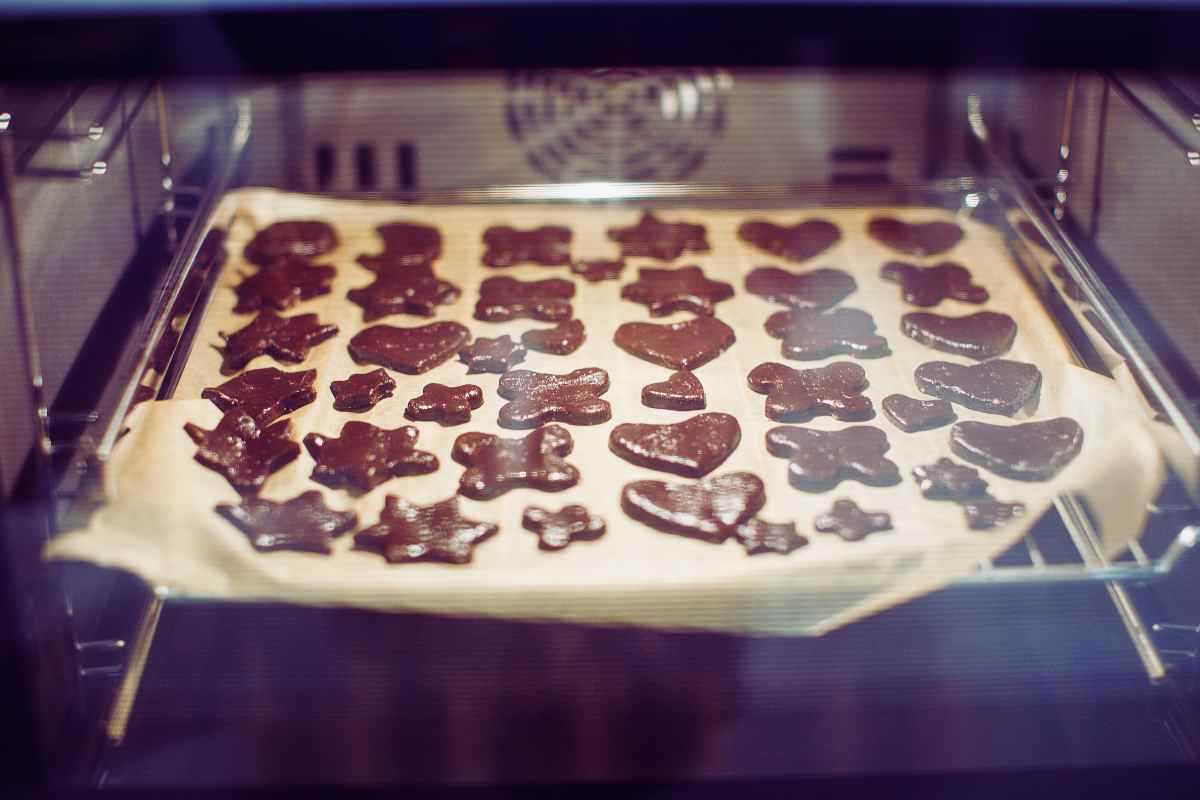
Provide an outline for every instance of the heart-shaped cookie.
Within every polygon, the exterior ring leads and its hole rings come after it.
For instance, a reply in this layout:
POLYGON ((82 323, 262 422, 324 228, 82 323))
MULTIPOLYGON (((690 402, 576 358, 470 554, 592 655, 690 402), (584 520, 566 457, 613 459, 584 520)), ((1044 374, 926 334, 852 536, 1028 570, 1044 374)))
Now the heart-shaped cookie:
POLYGON ((633 481, 622 489, 622 507, 631 518, 664 532, 696 538, 713 543, 722 543, 736 532, 739 526, 753 517, 766 502, 765 488, 760 478, 750 472, 734 472, 687 484, 671 484, 655 480, 633 481))
POLYGON ((956 416, 951 403, 944 399, 924 400, 912 398, 899 394, 892 394, 884 398, 881 405, 885 415, 900 429, 909 433, 933 429, 954 421, 956 416))
POLYGON ((963 421, 955 424, 951 431, 951 449, 960 457, 999 475, 1019 480, 1038 481, 1051 479, 1079 453, 1083 440, 1083 430, 1076 420, 1064 417, 1006 426, 973 421, 963 421))
POLYGON ((922 392, 980 411, 1010 416, 1036 399, 1039 393, 1042 377, 1040 370, 1035 365, 1006 359, 996 359, 979 364, 966 366, 944 361, 927 362, 918 366, 914 373, 916 384, 922 392))
POLYGON ((682 411, 704 409, 706 404, 705 392, 699 379, 691 372, 684 370, 673 372, 665 381, 647 384, 642 390, 642 403, 648 407, 682 411))
POLYGON ((941 351, 981 360, 1004 354, 1012 346, 1017 330, 1015 319, 1006 314, 988 311, 983 311, 961 317, 949 317, 930 312, 910 312, 901 317, 901 328, 903 333, 916 341, 941 351))
POLYGON ((768 300, 796 308, 825 309, 831 307, 856 290, 857 284, 853 277, 840 270, 824 268, 798 273, 793 273, 777 267, 764 266, 752 269, 745 279, 745 290, 768 300))
POLYGON ((677 423, 656 425, 652 424, 626 423, 616 426, 609 436, 609 447, 616 454, 635 464, 649 468, 695 478, 704 476, 724 462, 740 443, 740 427, 735 417, 725 413, 711 412, 697 415, 677 423))
POLYGON ((795 262, 801 262, 812 258, 830 248, 840 240, 841 234, 837 225, 822 219, 814 219, 787 226, 761 220, 748 220, 739 226, 737 233, 740 240, 773 255, 795 262))
POLYGON ((923 223, 909 223, 892 217, 879 217, 869 220, 867 228, 867 232, 870 237, 895 250, 908 255, 923 257, 934 256, 949 250, 959 243, 963 237, 963 230, 954 223, 939 221, 923 223))
POLYGON ((452 321, 442 321, 416 327, 400 327, 385 325, 372 326, 361 331, 350 340, 348 349, 354 361, 360 364, 374 364, 407 374, 419 374, 427 371, 449 359, 465 344, 471 340, 471 334, 465 326, 452 321))
POLYGON ((614 342, 623 350, 652 363, 674 369, 693 370, 715 358, 735 343, 735 332, 727 325, 714 317, 698 317, 684 322, 665 324, 638 322, 625 323, 619 326, 614 335, 614 342))

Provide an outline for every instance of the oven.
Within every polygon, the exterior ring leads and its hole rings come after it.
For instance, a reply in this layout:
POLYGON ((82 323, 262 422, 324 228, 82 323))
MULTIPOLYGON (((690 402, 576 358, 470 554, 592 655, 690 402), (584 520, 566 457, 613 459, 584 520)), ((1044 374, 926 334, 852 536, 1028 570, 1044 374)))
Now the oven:
MULTIPOLYGON (((12 43, 0 92, 3 372, 0 471, 4 492, 5 635, 18 667, 8 686, 28 752, 15 776, 60 788, 120 788, 687 783, 808 777, 1194 764, 1199 750, 1200 563, 1192 551, 1200 534, 1200 321, 1194 255, 1200 248, 1200 86, 1170 25, 1193 17, 1074 9, 1011 23, 1010 9, 964 5, 928 19, 905 7, 869 9, 896 28, 865 34, 838 8, 702 9, 685 21, 673 7, 567 7, 264 12, 260 11, 4 23, 12 43), (432 600, 365 600, 350 590, 229 578, 218 592, 177 565, 209 567, 203 546, 172 550, 183 538, 148 524, 121 558, 115 538, 92 547, 79 536, 108 507, 147 408, 196 401, 194 365, 214 344, 212 316, 228 284, 252 273, 242 248, 266 223, 314 215, 342 221, 435 214, 460 283, 499 273, 452 249, 458 217, 559 220, 630 212, 746 217, 788 209, 925 208, 993 230, 1006 270, 1085 376, 1075 402, 1091 408, 1090 381, 1107 380, 1123 398, 1086 430, 1116 450, 1083 490, 1057 492, 1003 549, 891 601, 860 605, 852 584, 809 590, 786 575, 777 584, 608 594, 549 612, 541 589, 476 596, 470 584, 432 600), (1106 49, 1132 19, 1162 38, 1161 69, 1140 51, 1106 49), (1130 408, 1152 433, 1153 480, 1121 417, 1130 408), (1099 15, 1094 39, 1064 36, 1085 12, 1099 15), (1015 56, 1003 36, 1017 31, 1047 49, 1015 56), (746 51, 749 24, 782 27, 746 51), (686 32, 662 43, 660 23, 686 32), (110 44, 85 48, 89 30, 110 44), (261 44, 273 34, 295 46, 261 44)), ((810 495, 793 506, 802 531, 814 539, 810 495)), ((627 308, 614 297, 596 319, 627 308)), ((938 574, 931 560, 907 579, 938 574)), ((609 514, 610 529, 634 524, 609 514)))

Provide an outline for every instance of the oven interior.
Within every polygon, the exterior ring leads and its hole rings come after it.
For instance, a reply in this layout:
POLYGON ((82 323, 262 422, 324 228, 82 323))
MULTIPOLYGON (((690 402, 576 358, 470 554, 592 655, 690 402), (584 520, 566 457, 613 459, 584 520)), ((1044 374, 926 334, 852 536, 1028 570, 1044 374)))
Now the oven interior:
POLYGON ((4 215, 0 289, 1 369, 0 479, 10 500, 5 542, 24 645, 35 666, 30 693, 52 778, 81 785, 439 781, 552 781, 729 777, 816 772, 875 771, 1195 759, 1200 608, 1197 558, 1188 554, 1200 533, 1200 511, 1177 478, 1158 499, 1143 537, 1118 559, 1105 559, 1089 536, 1086 510, 1065 504, 1011 552, 952 587, 817 641, 794 641, 380 615, 253 604, 210 605, 166 601, 129 577, 82 565, 46 568, 40 544, 93 506, 97 477, 145 365, 168 328, 188 270, 216 252, 202 225, 227 189, 252 185, 343 196, 462 201, 587 195, 636 204, 688 193, 917 185, 940 181, 1004 180, 1028 202, 1034 224, 1069 246, 1057 255, 1097 277, 1099 326, 1130 357, 1136 379, 1183 442, 1177 475, 1198 468, 1200 337, 1197 210, 1200 206, 1200 85, 1188 77, 1078 71, 1045 72, 679 68, 609 69, 303 75, 271 80, 11 84, 0 88, 0 162, 4 215), (828 734, 807 756, 771 742, 799 720, 828 734), (995 741, 951 740, 954 724, 982 711, 996 716, 995 741), (1069 710, 1061 729, 1048 731, 1024 712, 1030 697, 1069 710), (1101 735, 1106 708, 1155 735, 1101 735), (199 752, 228 766, 220 775, 197 774, 186 759, 199 752), (869 734, 851 722, 881 712, 896 721, 869 734), (932 737, 943 747, 904 746, 899 728, 932 737), (515 744, 503 731, 538 731, 515 744), (940 708, 944 726, 918 717, 940 708))

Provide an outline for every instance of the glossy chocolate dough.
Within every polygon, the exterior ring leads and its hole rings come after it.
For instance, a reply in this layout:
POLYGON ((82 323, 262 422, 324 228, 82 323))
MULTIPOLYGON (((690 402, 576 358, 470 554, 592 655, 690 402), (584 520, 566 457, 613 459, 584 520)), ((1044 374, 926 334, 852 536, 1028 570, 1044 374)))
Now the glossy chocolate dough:
POLYGON ((498 525, 465 518, 460 512, 457 495, 425 507, 393 495, 388 494, 378 522, 354 535, 356 548, 381 554, 390 564, 431 561, 465 565, 471 561, 474 546, 498 532, 498 525))
POLYGON ((614 343, 626 352, 655 364, 677 370, 694 370, 715 358, 734 344, 736 340, 733 329, 714 317, 698 317, 689 321, 666 324, 639 322, 628 322, 619 326, 614 335, 614 343))
POLYGON ((319 490, 310 490, 282 503, 255 497, 244 497, 238 505, 223 503, 216 506, 215 511, 244 533, 256 550, 267 552, 282 550, 329 554, 331 540, 357 526, 357 515, 351 511, 336 511, 327 507, 319 490))
POLYGON ((706 405, 705 391, 699 379, 691 371, 679 370, 671 374, 665 381, 649 384, 643 387, 641 394, 642 403, 648 407, 662 409, 683 411, 704 409, 706 405))
POLYGON ((981 360, 1001 355, 1009 350, 1015 338, 1017 327, 1015 320, 1007 314, 988 311, 982 311, 962 317, 949 317, 930 312, 910 312, 901 317, 901 329, 903 333, 916 341, 937 350, 981 360))
POLYGON ((774 456, 789 459, 788 470, 789 481, 797 488, 807 491, 824 491, 832 488, 843 479, 855 479, 869 485, 880 486, 894 485, 900 481, 900 474, 896 464, 883 456, 891 448, 884 430, 871 426, 855 426, 833 431, 826 431, 790 426, 778 426, 769 430, 765 437, 768 451, 774 456))
POLYGON ((300 452, 299 445, 290 438, 290 424, 288 420, 280 420, 266 427, 260 427, 249 414, 237 409, 224 414, 214 429, 209 432, 192 423, 185 424, 184 430, 198 447, 195 457, 196 461, 223 476, 241 494, 256 494, 270 475, 296 458, 300 452))
POLYGON ((980 477, 978 471, 974 468, 959 464, 951 459, 943 457, 933 464, 916 466, 912 471, 913 476, 924 497, 931 499, 945 499, 958 501, 986 496, 988 483, 980 477))
POLYGON ((266 354, 280 361, 297 363, 303 361, 314 346, 336 335, 339 329, 336 325, 320 323, 316 314, 302 314, 290 317, 281 317, 268 310, 263 310, 250 323, 232 334, 220 334, 225 341, 221 372, 228 375, 237 372, 257 356, 266 354))
POLYGON ((245 371, 215 387, 208 387, 201 391, 201 398, 209 400, 223 412, 238 409, 250 415, 261 428, 280 418, 312 402, 316 397, 317 370, 313 369, 294 372, 285 372, 273 367, 245 371))
POLYGON ((311 476, 313 480, 333 488, 341 488, 364 493, 392 478, 431 473, 439 467, 438 460, 433 454, 415 449, 419 434, 414 426, 403 426, 390 430, 382 429, 363 421, 344 422, 339 437, 327 437, 318 433, 309 433, 304 439, 304 444, 316 463, 311 476))
POLYGON ((498 415, 498 422, 503 427, 513 429, 533 428, 547 422, 561 422, 579 425, 591 425, 603 423, 611 419, 611 405, 599 397, 609 389, 609 376, 605 370, 597 368, 581 368, 565 374, 540 373, 529 370, 514 370, 503 375, 498 383, 498 394, 509 402, 502 406, 498 415))
POLYGON ((535 351, 557 355, 569 355, 578 349, 586 339, 584 323, 576 318, 558 324, 552 328, 531 330, 524 332, 521 336, 521 341, 527 348, 535 351))
POLYGON ((915 383, 922 392, 983 412, 1010 416, 1038 399, 1042 378, 1041 371, 1033 364, 1003 359, 995 359, 978 364, 965 366, 943 361, 926 362, 918 366, 914 372, 915 383))
POLYGON ((277 260, 248 276, 234 289, 237 298, 234 313, 252 313, 264 308, 284 311, 305 300, 329 293, 332 281, 336 275, 336 269, 330 266, 312 265, 304 258, 289 256, 277 260))
POLYGON ((881 357, 890 353, 887 339, 875 333, 877 326, 869 313, 851 308, 838 308, 827 312, 811 309, 791 309, 774 312, 763 325, 770 336, 781 339, 781 352, 784 357, 799 360, 814 360, 836 355, 846 354, 861 358, 881 357))
POLYGON ((442 238, 438 228, 416 223, 396 222, 377 226, 376 231, 383 240, 384 250, 378 255, 361 254, 357 259, 358 263, 368 269, 378 272, 388 271, 421 264, 430 264, 442 255, 442 238))
POLYGON ((798 532, 794 522, 778 523, 771 523, 756 517, 748 520, 737 528, 735 536, 749 556, 765 554, 774 554, 785 555, 807 545, 809 540, 798 532))
POLYGON ((526 353, 525 346, 507 334, 496 338, 478 337, 471 343, 463 346, 458 352, 459 360, 468 367, 467 374, 489 373, 502 374, 524 360, 526 353))
POLYGON ((400 327, 379 325, 367 328, 355 335, 349 342, 348 351, 356 363, 379 365, 406 374, 419 374, 427 371, 453 357, 472 338, 469 329, 456 322, 442 321, 416 327, 400 327))
POLYGON ((643 257, 666 261, 674 260, 685 253, 706 253, 710 250, 706 237, 706 228, 702 225, 681 222, 677 223, 663 222, 650 212, 644 212, 638 223, 632 226, 611 228, 606 232, 609 239, 618 243, 623 257, 643 257))
POLYGON ((952 422, 956 419, 956 414, 950 402, 941 399, 929 400, 916 399, 899 394, 892 394, 883 399, 881 406, 886 417, 901 430, 910 433, 933 429, 952 422))
POLYGON ((962 230, 957 224, 941 221, 911 224, 891 217, 880 217, 869 220, 866 231, 870 237, 892 249, 910 256, 925 257, 936 256, 951 249, 959 243, 964 235, 962 230))
POLYGON ((673 269, 641 268, 638 279, 622 287, 621 298, 647 306, 650 316, 663 316, 678 311, 685 311, 707 316, 713 316, 716 303, 733 297, 733 287, 728 283, 710 280, 697 265, 673 269))
POLYGON ((591 514, 583 505, 571 504, 555 512, 536 506, 527 507, 522 514, 522 527, 538 535, 540 549, 548 551, 562 550, 575 541, 593 541, 603 536, 606 531, 606 525, 603 519, 591 514))
POLYGON ((795 308, 809 308, 821 310, 832 307, 856 290, 857 284, 853 277, 840 270, 824 268, 798 273, 794 273, 777 267, 763 266, 751 270, 746 277, 745 286, 747 291, 768 300, 795 308))
POLYGON ((545 226, 528 230, 519 230, 506 226, 494 226, 484 230, 483 241, 486 249, 481 261, 488 267, 508 267, 523 263, 532 263, 544 266, 562 266, 570 263, 570 246, 573 232, 564 226, 545 226))
POLYGON ((866 420, 874 415, 872 402, 862 394, 868 385, 865 372, 860 365, 849 362, 838 362, 819 368, 799 370, 774 362, 768 362, 753 368, 748 377, 749 386, 756 392, 766 395, 765 413, 768 418, 778 421, 804 421, 818 414, 829 414, 842 421, 866 420))
POLYGON ((794 262, 802 262, 821 254, 841 240, 841 233, 837 225, 822 219, 812 219, 789 226, 781 225, 762 220, 748 220, 739 226, 737 233, 739 239, 772 255, 794 262))
POLYGON ((499 322, 522 318, 557 322, 569 319, 574 315, 570 300, 575 294, 574 284, 567 280, 556 278, 533 281, 522 281, 505 276, 489 278, 480 283, 479 296, 474 313, 476 319, 489 322, 499 322))
POLYGON ((982 304, 990 298, 986 289, 973 283, 971 274, 965 267, 953 262, 945 262, 925 268, 896 260, 884 264, 879 273, 883 279, 900 284, 902 298, 910 304, 923 307, 935 306, 944 299, 949 298, 973 304, 982 304))
POLYGON ((465 423, 470 421, 472 410, 480 408, 483 403, 483 393, 479 386, 470 384, 454 387, 450 387, 437 383, 431 383, 424 386, 421 395, 410 400, 406 407, 405 415, 408 419, 416 421, 437 421, 446 426, 465 423))
POLYGON ((626 484, 621 493, 622 507, 628 516, 660 531, 699 539, 716 544, 724 542, 764 506, 766 499, 764 484, 756 475, 748 472, 732 472, 693 483, 668 483, 656 480, 640 480, 626 484))
POLYGON ((671 424, 624 423, 614 427, 609 436, 609 448, 613 453, 639 466, 694 478, 703 477, 723 463, 740 443, 741 431, 736 418, 726 413, 708 412, 671 424))
POLYGON ((452 459, 468 468, 460 478, 459 493, 476 500, 492 499, 516 488, 529 488, 550 492, 561 491, 577 484, 580 477, 578 470, 563 459, 573 450, 573 440, 566 428, 551 423, 519 438, 503 438, 495 435, 474 432, 462 434, 455 440, 452 450, 452 459))
POLYGON ((624 259, 595 259, 574 261, 570 266, 571 272, 592 283, 608 280, 618 279, 625 266, 624 259))
POLYGON ((334 228, 326 222, 311 220, 292 220, 277 222, 258 232, 244 250, 244 257, 251 263, 261 266, 265 266, 280 258, 291 256, 311 258, 332 250, 337 246, 338 240, 334 228))
POLYGON ((847 499, 838 499, 830 510, 820 515, 814 521, 814 527, 818 532, 833 533, 848 542, 861 541, 871 533, 892 530, 892 523, 890 515, 884 512, 864 512, 854 501, 847 499))
POLYGON ((330 389, 335 399, 333 406, 335 410, 346 412, 362 412, 370 410, 381 400, 392 396, 396 387, 396 383, 383 368, 379 368, 369 372, 352 375, 344 380, 330 382, 330 389))
POLYGON ((958 422, 951 430, 951 449, 960 457, 999 475, 1019 480, 1036 481, 1049 480, 1074 459, 1081 449, 1084 435, 1081 426, 1072 418, 1060 417, 1055 419, 1004 426, 972 421, 958 422))
POLYGON ((428 317, 435 313, 437 306, 453 303, 460 297, 460 289, 455 285, 437 278, 429 264, 423 263, 379 272, 372 283, 364 287, 352 289, 347 293, 347 298, 364 309, 363 320, 369 322, 394 314, 406 314, 428 317))

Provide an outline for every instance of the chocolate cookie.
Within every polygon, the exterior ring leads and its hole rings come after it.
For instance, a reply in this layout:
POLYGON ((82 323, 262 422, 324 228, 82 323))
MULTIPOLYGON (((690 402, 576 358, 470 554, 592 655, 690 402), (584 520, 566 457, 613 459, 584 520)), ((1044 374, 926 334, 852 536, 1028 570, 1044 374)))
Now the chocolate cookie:
POLYGON ((999 524, 1021 516, 1025 513, 1026 508, 1024 504, 1019 502, 1002 502, 990 497, 982 497, 961 503, 969 529, 974 530, 983 530, 992 528, 999 524))
POLYGON ((261 428, 278 419, 312 402, 316 397, 317 370, 313 369, 294 372, 285 372, 273 367, 246 371, 215 387, 204 388, 201 398, 209 400, 224 413, 236 409, 249 414, 261 428))
POLYGON ((800 273, 793 273, 777 267, 764 266, 753 269, 746 277, 745 286, 747 291, 768 300, 796 308, 811 308, 821 310, 832 307, 856 290, 857 285, 853 277, 841 270, 822 268, 800 273))
POLYGON ((788 476, 792 486, 807 491, 823 491, 831 488, 844 479, 855 479, 872 486, 894 485, 901 480, 897 465, 883 456, 891 447, 883 430, 870 426, 856 426, 834 431, 826 431, 790 426, 778 426, 769 430, 766 435, 767 450, 774 456, 789 459, 788 476))
POLYGON ((349 342, 348 351, 357 364, 375 364, 406 374, 420 374, 437 366, 455 355, 463 345, 470 341, 471 335, 466 327, 456 322, 442 321, 416 327, 407 328, 379 325, 367 328, 355 335, 349 342))
POLYGON ((916 466, 912 471, 913 476, 924 497, 931 499, 945 499, 958 501, 982 497, 987 494, 987 483, 980 476, 976 469, 959 464, 951 459, 943 457, 933 464, 916 466))
POLYGON ((532 263, 544 266, 563 266, 570 263, 570 246, 573 232, 564 226, 546 226, 524 231, 507 226, 493 226, 484 231, 483 240, 486 249, 482 261, 488 268, 508 267, 523 263, 532 263))
POLYGON ((766 500, 764 484, 756 475, 748 472, 733 472, 687 484, 671 484, 656 480, 641 480, 626 484, 621 493, 622 508, 628 516, 660 531, 699 539, 716 544, 724 542, 761 509, 766 500))
POLYGON ((975 365, 965 366, 943 361, 928 362, 918 366, 914 373, 917 387, 923 392, 979 411, 1010 416, 1035 401, 1039 393, 1042 376, 1040 370, 1032 364, 1003 359, 995 359, 975 365))
POLYGON ((352 375, 344 380, 330 382, 330 389, 335 399, 333 406, 335 410, 346 412, 362 412, 370 410, 381 400, 392 396, 396 387, 396 383, 383 368, 379 368, 369 372, 352 375))
POLYGON ((237 372, 259 355, 268 355, 280 361, 301 363, 314 346, 336 335, 339 331, 336 325, 320 323, 316 314, 302 314, 290 317, 281 317, 268 310, 263 310, 250 323, 232 334, 219 334, 225 341, 221 372, 228 375, 237 372))
POLYGON ((330 554, 332 539, 354 528, 357 523, 357 515, 351 511, 343 512, 330 509, 326 506, 320 492, 310 490, 282 503, 255 497, 243 497, 238 505, 223 503, 216 506, 214 510, 245 534, 255 549, 264 552, 283 550, 330 554))
POLYGON ((733 287, 728 283, 707 279, 698 265, 674 269, 641 268, 638 280, 623 286, 620 297, 647 306, 651 316, 662 316, 678 311, 689 311, 700 315, 713 316, 715 304, 734 295, 733 287))
POLYGON ((429 264, 439 258, 442 252, 442 236, 437 228, 417 223, 397 222, 377 226, 376 231, 384 241, 384 251, 378 255, 361 254, 356 260, 359 264, 372 271, 382 272, 422 264, 429 264))
POLYGON ((573 504, 565 506, 555 513, 537 506, 526 507, 522 517, 522 527, 538 535, 540 549, 548 551, 562 550, 574 541, 593 541, 601 537, 607 531, 604 519, 593 515, 582 505, 573 504))
POLYGON ((766 395, 765 412, 767 417, 779 421, 799 421, 806 420, 817 414, 830 414, 842 421, 870 419, 874 414, 872 402, 862 394, 868 384, 864 369, 850 362, 839 362, 815 369, 798 370, 778 363, 768 362, 753 368, 748 377, 749 386, 756 392, 766 395))
POLYGON ((508 334, 495 338, 479 337, 459 350, 459 359, 468 366, 467 374, 489 373, 504 374, 516 364, 524 361, 526 350, 523 344, 515 341, 508 334))
POLYGON ((1054 419, 1004 426, 972 421, 957 422, 951 430, 951 449, 960 457, 1000 475, 1018 480, 1039 481, 1051 479, 1079 453, 1083 440, 1083 429, 1074 419, 1064 417, 1054 419))
POLYGON ((472 410, 480 408, 483 402, 483 395, 480 387, 470 384, 451 388, 437 382, 424 385, 421 395, 409 401, 404 416, 415 421, 437 421, 445 425, 454 425, 469 422, 472 410))
POLYGON ((770 254, 795 262, 803 262, 824 252, 837 243, 842 237, 837 225, 822 219, 812 219, 789 226, 780 225, 764 220, 749 220, 739 226, 737 233, 739 239, 770 254))
POLYGON ((983 311, 961 317, 950 317, 928 312, 910 312, 901 317, 901 329, 903 333, 918 342, 945 352, 981 360, 1004 354, 1012 346, 1017 330, 1016 322, 1007 314, 988 311, 983 311))
POLYGON ((485 500, 497 497, 514 488, 530 488, 549 492, 565 490, 578 483, 580 475, 577 469, 563 460, 573 450, 573 441, 568 430, 551 423, 520 438, 506 439, 492 434, 468 433, 460 435, 453 445, 452 458, 467 468, 460 480, 459 492, 472 499, 485 500))
POLYGON ((871 358, 886 355, 889 351, 887 339, 875 333, 876 325, 870 314, 861 310, 849 308, 838 308, 827 312, 811 309, 790 309, 776 312, 769 317, 764 326, 770 336, 782 339, 781 350, 784 357, 799 360, 814 360, 841 354, 849 354, 861 358, 871 358))
POLYGON ((642 389, 641 398, 644 405, 654 408, 683 411, 705 409, 706 399, 702 384, 694 374, 684 369, 671 374, 666 381, 649 384, 642 389))
POLYGON ((606 233, 609 239, 618 243, 623 257, 643 257, 666 261, 674 260, 685 253, 709 253, 705 226, 686 223, 667 223, 660 220, 653 214, 646 211, 635 226, 610 228, 606 233))
POLYGON ((381 554, 389 563, 403 563, 425 561, 463 564, 471 562, 474 546, 498 532, 498 525, 469 519, 460 513, 457 496, 426 506, 421 506, 400 497, 388 494, 378 522, 354 535, 357 548, 381 554))
POLYGON ((741 431, 736 417, 716 411, 697 415, 674 424, 648 424, 626 423, 618 425, 612 430, 609 439, 609 449, 620 457, 640 466, 694 478, 703 477, 724 462, 739 444, 741 431))
POLYGON ((530 370, 514 370, 503 375, 498 383, 498 394, 510 402, 501 407, 497 420, 502 427, 516 429, 534 428, 546 422, 562 422, 579 425, 591 425, 608 421, 611 417, 611 408, 608 402, 599 397, 609 389, 609 376, 605 370, 596 368, 581 368, 566 374, 552 374, 535 372, 530 370))
POLYGON ((575 295, 575 286, 569 281, 558 278, 527 282, 508 277, 493 277, 485 280, 480 284, 479 297, 474 314, 476 319, 489 322, 497 322, 523 318, 557 322, 570 319, 574 314, 569 300, 575 295))
POLYGON ((922 223, 908 223, 891 217, 878 217, 870 220, 867 226, 867 232, 870 237, 894 250, 911 256, 924 257, 936 256, 951 249, 959 243, 964 235, 962 230, 957 224, 941 221, 922 223))
POLYGON ((626 352, 655 364, 677 370, 693 370, 712 360, 734 344, 735 336, 733 329, 714 317, 698 317, 687 321, 668 324, 631 322, 620 325, 614 335, 614 343, 626 352))
POLYGON ((331 284, 337 272, 332 266, 313 266, 305 259, 289 255, 277 260, 244 279, 234 290, 237 298, 234 313, 252 313, 264 308, 284 311, 304 300, 329 293, 331 284))
POLYGON ((892 394, 884 398, 881 404, 885 416, 903 431, 911 433, 933 429, 954 421, 956 417, 953 407, 947 400, 924 400, 912 398, 899 394, 892 394))
POLYGON ((570 267, 571 272, 581 277, 588 282, 598 282, 606 280, 618 279, 625 266, 624 259, 607 260, 603 259, 573 261, 570 267))
POLYGON ((748 520, 737 528, 736 535, 738 541, 749 556, 771 553, 785 555, 807 545, 809 540, 798 532, 794 522, 780 523, 770 523, 756 517, 748 520))
POLYGON ((971 274, 965 267, 953 262, 944 262, 927 268, 899 261, 884 263, 880 273, 883 279, 900 284, 902 298, 910 304, 923 307, 935 306, 947 297, 968 303, 981 304, 990 298, 986 289, 973 283, 971 274))
POLYGON ((311 220, 294 220, 277 222, 258 232, 244 250, 246 260, 256 265, 265 266, 280 258, 291 256, 311 258, 333 250, 338 244, 336 233, 328 223, 311 220))
POLYGON ((585 330, 583 322, 577 318, 560 323, 552 328, 532 330, 524 332, 521 337, 522 343, 529 349, 541 352, 558 355, 569 355, 579 348, 585 340, 585 330))
POLYGON ((363 320, 369 322, 394 314, 406 314, 429 317, 433 315, 437 306, 455 302, 460 297, 460 289, 455 285, 437 278, 430 264, 422 263, 379 272, 373 282, 365 287, 351 289, 347 294, 348 300, 364 308, 363 320))
POLYGON ((847 499, 838 499, 833 505, 831 510, 820 515, 814 521, 814 527, 818 532, 833 533, 848 542, 860 541, 872 533, 891 530, 893 526, 890 515, 884 512, 864 512, 854 501, 847 499))
POLYGON ((300 453, 299 445, 290 438, 290 424, 288 420, 280 420, 267 427, 259 426, 249 414, 239 410, 232 410, 224 415, 213 430, 207 431, 192 423, 187 423, 183 429, 198 447, 195 457, 197 462, 223 476, 241 494, 257 493, 270 475, 295 459, 300 453))
POLYGON ((382 429, 362 421, 344 422, 339 437, 327 437, 317 433, 309 433, 304 439, 304 444, 316 462, 311 476, 313 480, 333 488, 344 488, 364 494, 391 478, 431 473, 438 468, 438 459, 432 454, 415 448, 420 433, 414 426, 404 426, 391 430, 382 429))

